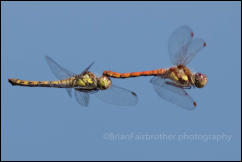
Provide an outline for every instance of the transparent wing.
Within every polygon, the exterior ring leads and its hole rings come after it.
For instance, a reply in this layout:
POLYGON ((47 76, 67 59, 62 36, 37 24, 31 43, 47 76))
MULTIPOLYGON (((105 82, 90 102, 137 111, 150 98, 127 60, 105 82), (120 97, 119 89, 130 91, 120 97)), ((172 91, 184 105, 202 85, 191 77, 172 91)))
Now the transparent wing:
POLYGON ((192 40, 190 44, 188 46, 186 55, 184 55, 183 60, 183 64, 186 65, 195 57, 193 56, 197 56, 195 55, 206 46, 206 42, 203 39, 197 38, 193 40, 192 40))
POLYGON ((131 91, 126 89, 112 84, 112 86, 105 90, 100 90, 95 93, 96 97, 105 102, 111 104, 123 106, 129 106, 136 105, 138 100, 138 98, 135 92, 131 91))
POLYGON ((84 70, 83 71, 81 74, 82 74, 86 72, 93 66, 94 62, 93 62, 84 70))
POLYGON ((81 105, 87 107, 89 103, 90 96, 89 96, 88 92, 84 92, 80 89, 75 89, 74 93, 75 95, 76 101, 81 105))
POLYGON ((73 77, 71 76, 76 75, 70 71, 66 69, 61 66, 51 58, 48 56, 45 57, 49 67, 50 67, 50 68, 52 72, 55 76, 56 78, 60 80, 65 79, 69 77, 73 77))
POLYGON ((196 102, 192 99, 184 89, 177 87, 171 84, 167 84, 167 80, 164 79, 158 76, 151 78, 151 81, 150 81, 153 86, 156 93, 162 98, 183 108, 189 110, 194 110, 196 106, 196 102))
MULTIPOLYGON (((57 79, 61 80, 74 76, 72 75, 76 75, 75 74, 67 70, 62 67, 56 62, 51 58, 49 56, 45 56, 46 61, 50 69, 57 79)), ((72 89, 70 88, 66 88, 67 92, 70 97, 72 97, 72 89)))
POLYGON ((192 40, 193 36, 193 32, 191 28, 185 25, 183 25, 175 30, 171 35, 168 42, 168 50, 171 62, 175 65, 184 64, 185 63, 185 59, 187 54, 187 50, 188 46, 192 40))

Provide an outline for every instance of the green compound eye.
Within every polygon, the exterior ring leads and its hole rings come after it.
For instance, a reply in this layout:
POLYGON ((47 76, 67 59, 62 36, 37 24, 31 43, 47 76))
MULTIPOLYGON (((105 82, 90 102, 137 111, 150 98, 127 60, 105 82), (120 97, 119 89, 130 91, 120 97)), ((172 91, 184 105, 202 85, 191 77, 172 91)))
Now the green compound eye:
POLYGON ((110 87, 112 83, 110 79, 108 77, 104 76, 103 76, 99 79, 98 83, 98 87, 101 89, 106 89, 110 87))

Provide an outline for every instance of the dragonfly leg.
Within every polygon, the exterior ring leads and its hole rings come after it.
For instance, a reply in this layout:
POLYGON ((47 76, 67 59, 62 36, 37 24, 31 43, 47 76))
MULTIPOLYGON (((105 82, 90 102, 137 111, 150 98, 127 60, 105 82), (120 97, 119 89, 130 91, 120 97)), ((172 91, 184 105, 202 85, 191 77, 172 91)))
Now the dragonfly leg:
POLYGON ((165 82, 165 83, 172 86, 184 89, 191 89, 191 86, 186 86, 176 83, 168 81, 165 82))

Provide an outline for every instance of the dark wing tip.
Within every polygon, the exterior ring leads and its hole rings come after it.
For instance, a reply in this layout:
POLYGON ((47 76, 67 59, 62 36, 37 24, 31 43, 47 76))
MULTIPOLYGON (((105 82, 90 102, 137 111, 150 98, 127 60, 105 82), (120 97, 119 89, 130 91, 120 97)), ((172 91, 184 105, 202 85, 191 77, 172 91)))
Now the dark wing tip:
POLYGON ((207 45, 207 43, 205 41, 203 44, 203 47, 206 47, 207 45))
POLYGON ((131 91, 131 93, 133 96, 137 96, 137 94, 135 92, 131 91))
POLYGON ((191 37, 194 37, 194 33, 192 32, 190 33, 191 37))
POLYGON ((197 104, 194 100, 193 104, 195 108, 197 105, 197 104))

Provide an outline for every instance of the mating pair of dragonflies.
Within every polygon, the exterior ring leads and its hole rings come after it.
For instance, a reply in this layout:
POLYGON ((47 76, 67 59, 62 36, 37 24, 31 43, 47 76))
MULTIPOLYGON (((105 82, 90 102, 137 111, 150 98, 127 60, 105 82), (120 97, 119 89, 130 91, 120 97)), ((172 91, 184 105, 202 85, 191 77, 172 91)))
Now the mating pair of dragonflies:
POLYGON ((120 73, 109 71, 104 71, 102 76, 100 77, 89 71, 93 63, 88 66, 81 74, 75 74, 67 70, 54 61, 51 57, 46 56, 46 60, 51 70, 58 80, 54 81, 28 81, 17 79, 8 79, 12 85, 35 87, 46 87, 65 88, 71 98, 72 94, 72 89, 74 89, 74 94, 77 102, 83 106, 88 106, 90 95, 93 94, 104 102, 117 105, 128 106, 137 104, 138 99, 136 93, 127 89, 118 86, 113 84, 110 78, 125 78, 145 76, 153 76, 150 82, 153 86, 155 91, 160 97, 185 109, 192 110, 196 108, 196 103, 192 98, 184 89, 189 89, 194 87, 201 88, 205 86, 207 82, 207 76, 201 73, 193 73, 186 66, 194 57, 199 51, 203 49, 206 45, 205 41, 199 38, 193 38, 194 34, 190 27, 185 25, 176 29, 169 38, 168 45, 168 50, 171 62, 174 66, 167 69, 159 69, 148 71, 125 73, 120 73))

